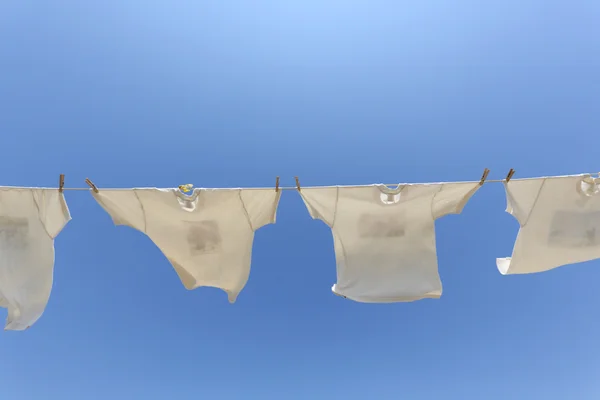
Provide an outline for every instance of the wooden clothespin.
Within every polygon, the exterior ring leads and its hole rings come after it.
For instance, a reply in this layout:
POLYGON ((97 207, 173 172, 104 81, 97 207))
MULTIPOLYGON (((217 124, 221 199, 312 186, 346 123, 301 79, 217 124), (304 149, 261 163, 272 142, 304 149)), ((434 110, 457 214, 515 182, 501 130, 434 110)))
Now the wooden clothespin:
POLYGON ((88 186, 90 186, 95 193, 99 193, 99 191, 98 189, 92 181, 88 178, 86 178, 85 181, 88 186))
POLYGON ((301 189, 299 181, 299 179, 296 175, 295 179, 297 190, 300 191, 301 189))
POLYGON ((279 190, 279 186, 280 178, 278 175, 276 178, 275 191, 278 192, 279 190))
POLYGON ((481 179, 479 183, 479 185, 483 185, 490 171, 489 169, 485 168, 481 179))
POLYGON ((515 170, 511 168, 506 177, 506 182, 508 183, 514 174, 515 172, 515 170))
POLYGON ((65 179, 65 175, 64 174, 60 174, 59 181, 59 190, 58 188, 59 193, 63 193, 64 183, 65 179))

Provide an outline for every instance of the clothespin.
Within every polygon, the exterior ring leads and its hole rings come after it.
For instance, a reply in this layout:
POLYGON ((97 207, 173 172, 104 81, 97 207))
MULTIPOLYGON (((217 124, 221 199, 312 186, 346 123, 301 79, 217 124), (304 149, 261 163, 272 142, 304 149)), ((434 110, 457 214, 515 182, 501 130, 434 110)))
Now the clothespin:
POLYGON ((279 190, 279 184, 280 178, 278 175, 276 178, 275 191, 278 192, 279 190))
POLYGON ((515 172, 515 170, 511 168, 506 177, 506 182, 508 183, 514 174, 515 172))
POLYGON ((300 191, 301 189, 299 181, 299 179, 296 175, 295 179, 297 190, 300 191))
POLYGON ((193 186, 193 184, 186 184, 182 185, 179 185, 178 187, 181 191, 186 193, 192 190, 193 186))
POLYGON ((98 189, 92 181, 88 178, 86 178, 85 181, 88 186, 90 186, 95 193, 99 193, 99 191, 98 189))
POLYGON ((489 169, 485 168, 481 179, 479 183, 479 185, 483 185, 490 171, 489 169))
POLYGON ((59 190, 58 188, 59 193, 61 193, 63 192, 65 176, 64 174, 60 174, 59 181, 59 190))

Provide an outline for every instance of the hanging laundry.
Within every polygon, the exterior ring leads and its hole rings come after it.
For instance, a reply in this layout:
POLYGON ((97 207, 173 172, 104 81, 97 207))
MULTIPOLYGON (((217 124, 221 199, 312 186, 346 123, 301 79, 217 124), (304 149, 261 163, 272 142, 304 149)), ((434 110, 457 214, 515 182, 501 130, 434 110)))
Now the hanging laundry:
POLYGON ((497 267, 502 274, 521 274, 542 272, 561 266, 600 258, 600 178, 593 178, 589 175, 582 175, 512 180, 504 183, 507 199, 507 212, 514 216, 519 223, 520 227, 511 258, 497 258, 497 267))
POLYGON ((229 302, 233 303, 245 285, 249 276, 254 232, 263 226, 274 223, 281 192, 270 189, 211 189, 197 188, 192 190, 189 196, 176 189, 143 188, 126 190, 101 190, 97 193, 92 191, 92 195, 111 217, 116 225, 127 225, 146 234, 161 250, 170 262, 186 288, 191 290, 201 286, 208 286, 222 289, 227 293, 229 302))
POLYGON ((438 274, 434 221, 448 214, 459 214, 470 198, 480 187, 480 183, 459 183, 429 184, 404 184, 392 189, 384 185, 374 185, 351 187, 302 188, 300 193, 312 218, 322 220, 332 229, 337 268, 337 283, 331 288, 334 293, 356 301, 370 303, 405 302, 428 298, 440 298, 442 291, 442 285, 438 274))
POLYGON ((35 323, 42 315, 49 299, 53 283, 54 255, 54 240, 71 218, 63 193, 56 190, 0 187, 0 307, 7 308, 8 314, 5 330, 25 330, 35 323))

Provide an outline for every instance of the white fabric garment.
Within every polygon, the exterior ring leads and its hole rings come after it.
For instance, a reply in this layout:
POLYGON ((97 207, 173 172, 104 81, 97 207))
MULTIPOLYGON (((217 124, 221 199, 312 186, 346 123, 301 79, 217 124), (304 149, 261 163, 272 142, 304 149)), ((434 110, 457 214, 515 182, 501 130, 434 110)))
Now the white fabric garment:
POLYGON ((175 189, 144 188, 125 190, 101 190, 97 193, 92 192, 93 196, 112 218, 115 225, 126 225, 145 233, 158 247, 171 263, 185 287, 190 290, 204 285, 223 289, 228 295, 229 302, 233 303, 245 285, 249 276, 254 232, 265 225, 275 223, 277 209, 281 191, 277 192, 273 189, 211 189, 197 188, 188 196, 175 189))
POLYGON ((300 193, 312 218, 322 220, 332 229, 337 267, 337 283, 331 288, 334 293, 359 302, 377 303, 413 301, 425 298, 440 298, 442 291, 442 285, 438 273, 434 221, 442 216, 460 213, 470 198, 480 187, 479 183, 406 184, 391 189, 384 185, 374 185, 351 187, 302 188, 300 193))
POLYGON ((521 274, 541 272, 561 266, 600 258, 600 178, 593 179, 590 175, 578 175, 528 179, 516 179, 504 184, 507 197, 507 212, 514 216, 519 223, 520 227, 511 258, 497 258, 497 267, 502 274, 521 274))
POLYGON ((58 190, 23 188, 0 187, 0 307, 8 308, 8 316, 4 330, 25 330, 36 322, 42 315, 49 299, 53 283, 54 255, 54 240, 71 218, 64 196, 58 190))

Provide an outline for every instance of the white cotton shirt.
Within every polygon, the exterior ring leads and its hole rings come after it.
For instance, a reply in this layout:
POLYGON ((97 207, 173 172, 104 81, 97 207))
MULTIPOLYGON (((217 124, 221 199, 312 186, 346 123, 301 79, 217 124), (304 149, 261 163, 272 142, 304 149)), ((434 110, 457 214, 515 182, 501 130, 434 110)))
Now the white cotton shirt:
POLYGON ((115 225, 126 225, 145 233, 157 246, 170 262, 184 285, 189 290, 204 286, 220 288, 227 293, 229 302, 233 303, 245 285, 249 276, 254 232, 263 226, 274 223, 281 192, 273 189, 211 189, 195 188, 189 197, 176 189, 143 188, 124 190, 101 190, 97 193, 92 191, 93 196, 112 218, 115 225))
POLYGON ((48 302, 53 283, 53 273, 55 257, 54 250, 54 240, 71 218, 64 196, 58 190, 4 187, 0 187, 0 307, 8 308, 8 316, 4 330, 25 330, 35 323, 42 315, 48 302))
POLYGON ((312 218, 322 220, 332 229, 337 268, 337 282, 331 289, 336 294, 356 301, 371 303, 404 302, 428 298, 439 298, 443 290, 438 272, 435 233, 435 220, 448 214, 458 214, 480 186, 478 183, 411 184, 398 185, 394 190, 384 185, 374 185, 351 187, 302 188, 300 193, 312 218))
POLYGON ((600 258, 600 178, 593 179, 589 174, 528 179, 516 179, 504 184, 507 197, 507 212, 514 216, 519 223, 520 227, 511 258, 497 258, 497 267, 502 274, 522 274, 542 272, 562 266, 600 258))

